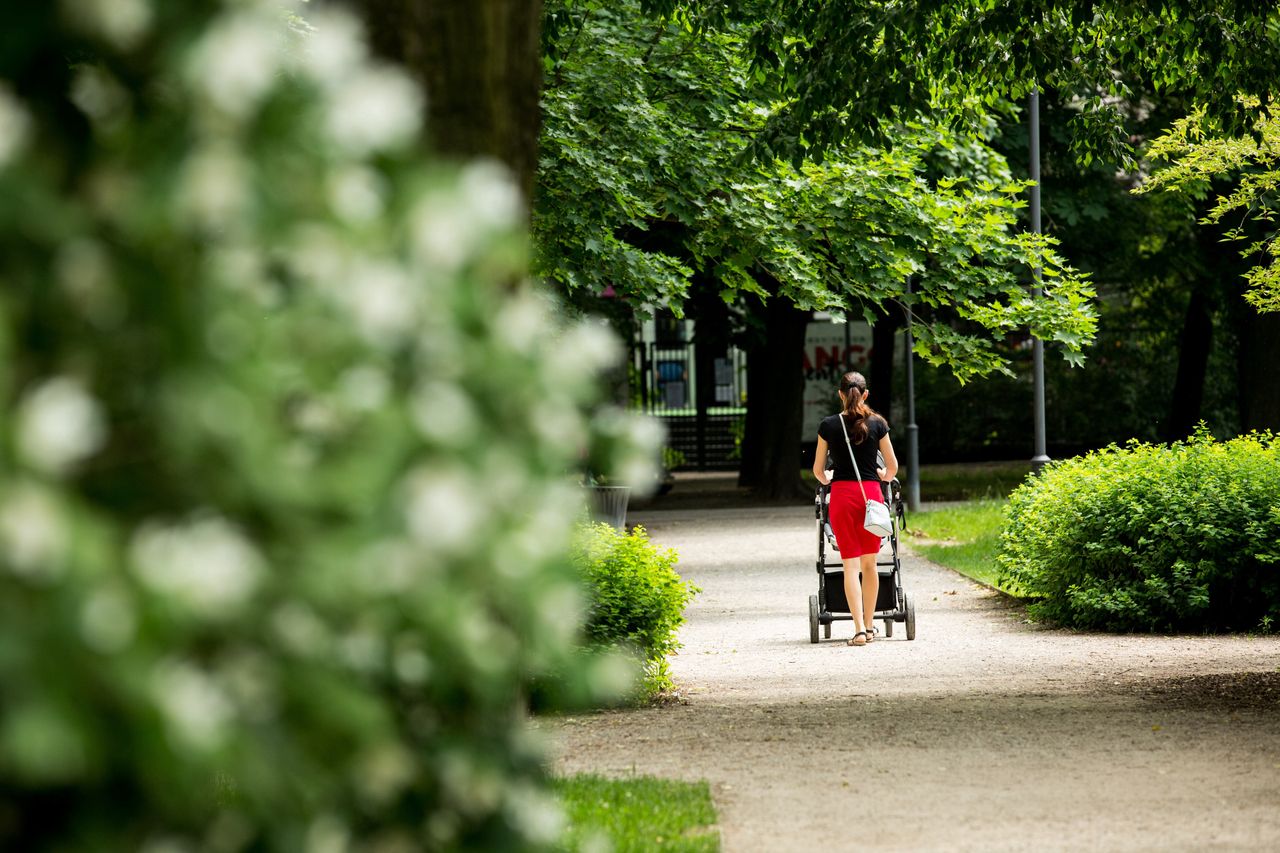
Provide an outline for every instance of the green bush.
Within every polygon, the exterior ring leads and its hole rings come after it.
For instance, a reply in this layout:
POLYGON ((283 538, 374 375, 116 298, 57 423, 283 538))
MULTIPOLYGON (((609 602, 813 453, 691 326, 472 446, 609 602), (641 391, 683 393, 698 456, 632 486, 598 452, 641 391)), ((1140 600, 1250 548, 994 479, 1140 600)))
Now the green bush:
POLYGON ((75 2, 22 4, 7 10, 0 60, 0 753, 0 850, 232 851, 528 849, 554 845, 562 822, 546 784, 546 758, 524 723, 527 687, 551 673, 606 696, 626 685, 615 666, 575 656, 584 603, 568 552, 582 494, 565 476, 583 456, 632 459, 643 430, 617 412, 592 420, 598 369, 615 361, 617 342, 594 325, 567 325, 529 284, 519 191, 492 165, 443 168, 420 150, 416 87, 400 72, 369 59, 354 22, 328 6, 303 44, 273 2, 75 2))
POLYGON ((1219 443, 1203 433, 1188 441, 1165 447, 1134 442, 1054 464, 1012 493, 1000 551, 1001 581, 1039 599, 1034 612, 1064 625, 1111 630, 1174 631, 1250 629, 1280 618, 1280 459, 1273 436, 1262 432, 1219 443))
POLYGON ((586 634, 589 643, 599 647, 627 646, 635 649, 644 659, 644 685, 647 692, 652 694, 673 688, 666 657, 680 647, 675 632, 685 622, 684 609, 699 589, 681 579, 675 568, 679 556, 674 549, 662 549, 651 543, 643 527, 638 526, 629 533, 620 531, 607 524, 598 523, 582 527, 574 552, 574 561, 586 583, 589 598, 586 634))

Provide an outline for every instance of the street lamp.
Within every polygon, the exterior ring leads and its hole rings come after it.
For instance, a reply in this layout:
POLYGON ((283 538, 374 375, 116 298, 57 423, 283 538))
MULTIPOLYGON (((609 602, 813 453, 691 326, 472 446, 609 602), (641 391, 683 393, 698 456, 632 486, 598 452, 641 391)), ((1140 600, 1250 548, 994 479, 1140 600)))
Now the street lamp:
MULTIPOLYGON (((1046 451, 1044 364, 1044 345, 1042 340, 1035 336, 1033 343, 1034 456, 1031 460, 1033 471, 1038 471, 1050 461, 1046 451)), ((1041 234, 1040 141, 1038 91, 1034 87, 1029 95, 1030 177, 1032 181, 1030 204, 1032 232, 1037 235, 1041 234)), ((1041 270, 1038 266, 1033 269, 1034 293, 1036 297, 1044 296, 1041 284, 1041 270)))
POLYGON ((911 287, 911 276, 906 277, 906 286, 907 304, 903 307, 906 316, 905 349, 907 396, 908 479, 907 496, 908 509, 913 512, 919 511, 920 505, 918 427, 916 423, 913 362, 913 320, 910 301, 911 287))

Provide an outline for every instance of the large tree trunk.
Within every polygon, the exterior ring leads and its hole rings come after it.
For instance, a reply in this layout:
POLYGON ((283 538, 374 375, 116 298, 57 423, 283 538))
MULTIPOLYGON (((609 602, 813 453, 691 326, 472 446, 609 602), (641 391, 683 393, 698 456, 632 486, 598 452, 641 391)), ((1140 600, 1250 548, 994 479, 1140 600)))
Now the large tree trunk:
POLYGON ((785 297, 774 294, 763 307, 764 330, 748 348, 748 400, 739 485, 751 487, 760 497, 771 500, 789 500, 808 496, 800 476, 803 415, 803 357, 805 333, 812 312, 799 310, 785 297))
POLYGON ((869 398, 868 403, 871 407, 882 415, 892 424, 892 401, 895 345, 896 335, 902 324, 902 317, 896 312, 889 312, 878 317, 872 329, 872 344, 868 381, 869 398))
POLYGON ((1280 313, 1259 314, 1252 306, 1242 305, 1237 330, 1239 337, 1238 363, 1239 367, 1239 401, 1242 430, 1265 429, 1280 432, 1280 373, 1276 370, 1280 364, 1280 313))
POLYGON ((1192 291, 1179 341, 1179 361, 1168 415, 1161 429, 1161 436, 1166 441, 1177 441, 1190 435, 1201 418, 1205 383, 1212 341, 1213 325, 1209 304, 1204 287, 1198 286, 1192 291))
POLYGON ((726 356, 730 338, 730 319, 728 307, 721 297, 716 281, 697 273, 693 278, 690 295, 687 301, 688 314, 694 321, 695 376, 697 417, 696 422, 696 438, 699 463, 706 464, 712 436, 709 410, 717 406, 715 361, 726 356))
POLYGON ((527 199, 532 199, 540 121, 539 99, 542 76, 540 35, 543 6, 541 0, 354 0, 362 10, 376 53, 406 66, 427 91, 427 136, 435 150, 464 160, 486 155, 505 163, 517 177, 527 199))

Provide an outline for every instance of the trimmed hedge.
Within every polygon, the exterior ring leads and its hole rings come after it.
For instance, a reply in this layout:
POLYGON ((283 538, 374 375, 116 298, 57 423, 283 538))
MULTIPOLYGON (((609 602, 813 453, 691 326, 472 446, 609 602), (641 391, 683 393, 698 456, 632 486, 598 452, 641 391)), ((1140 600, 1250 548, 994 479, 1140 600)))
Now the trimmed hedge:
POLYGON ((1135 442, 1053 464, 1012 493, 999 558, 1002 583, 1040 599, 1032 607, 1035 614, 1068 626, 1119 631, 1201 631, 1265 629, 1280 618, 1280 458, 1273 435, 1259 432, 1220 443, 1203 433, 1186 442, 1165 447, 1135 442))
POLYGON ((650 695, 673 688, 666 657, 680 647, 675 633, 685 620, 684 609, 699 589, 681 578, 675 568, 679 556, 674 549, 662 549, 652 543, 643 527, 637 526, 629 534, 619 531, 607 524, 599 523, 583 527, 574 552, 574 560, 587 586, 589 599, 586 638, 595 647, 631 647, 644 658, 644 688, 650 695))

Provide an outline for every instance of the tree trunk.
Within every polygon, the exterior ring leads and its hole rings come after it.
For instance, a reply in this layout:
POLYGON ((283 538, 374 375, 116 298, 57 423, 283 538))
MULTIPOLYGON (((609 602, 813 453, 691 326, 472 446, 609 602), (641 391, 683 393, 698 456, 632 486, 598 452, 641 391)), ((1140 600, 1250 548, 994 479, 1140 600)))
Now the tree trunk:
POLYGON ((1179 361, 1168 416, 1160 431, 1164 441, 1177 441, 1190 435, 1201 418, 1205 383, 1213 335, 1213 322, 1204 288, 1198 285, 1193 291, 1188 304, 1183 328, 1179 340, 1179 361))
POLYGON ((895 341, 897 332, 902 327, 902 317, 896 312, 889 312, 878 317, 872 329, 872 344, 869 373, 867 377, 869 394, 868 404, 883 416, 892 424, 892 395, 893 387, 895 341))
POLYGON ((1265 429, 1280 432, 1280 374, 1276 371, 1280 363, 1280 313, 1259 314, 1252 306, 1242 305, 1240 309, 1238 362, 1239 368, 1239 399, 1242 430, 1265 429))
POLYGON ((790 500, 809 496, 800 476, 803 415, 803 356, 805 333, 812 312, 799 310, 786 298, 774 294, 763 307, 764 333, 748 346, 748 401, 739 485, 751 487, 759 496, 769 500, 790 500))
POLYGON ((543 4, 540 0, 354 0, 363 13, 375 52, 406 67, 426 89, 428 142, 439 152, 462 159, 489 156, 507 165, 516 176, 527 200, 532 198, 540 121, 539 99, 542 76, 540 34, 543 4))
POLYGON ((701 465, 707 464, 711 434, 709 410, 716 406, 716 388, 715 361, 726 356, 730 334, 729 308, 720 296, 718 284, 701 274, 694 274, 690 295, 686 302, 688 314, 694 321, 695 382, 696 388, 696 435, 698 460, 701 465))

